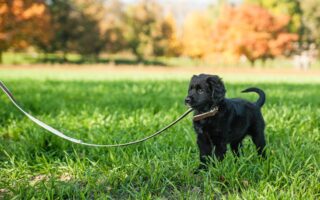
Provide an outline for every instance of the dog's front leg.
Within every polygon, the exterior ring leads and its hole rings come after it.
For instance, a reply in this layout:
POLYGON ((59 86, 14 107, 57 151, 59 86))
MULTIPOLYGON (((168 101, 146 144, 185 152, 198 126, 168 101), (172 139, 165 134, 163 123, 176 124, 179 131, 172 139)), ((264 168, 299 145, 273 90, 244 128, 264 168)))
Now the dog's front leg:
POLYGON ((199 146, 200 160, 200 166, 199 164, 198 170, 205 169, 207 168, 207 164, 210 159, 208 158, 211 156, 212 156, 213 147, 211 143, 210 138, 206 137, 206 135, 202 134, 198 134, 197 140, 198 148, 199 146))
POLYGON ((231 146, 232 151, 235 156, 240 157, 241 152, 242 148, 243 144, 242 146, 242 141, 240 140, 236 140, 238 141, 231 142, 230 146, 231 146))
POLYGON ((220 144, 215 144, 214 152, 215 158, 219 161, 223 160, 225 156, 227 150, 227 146, 226 143, 218 143, 220 144))

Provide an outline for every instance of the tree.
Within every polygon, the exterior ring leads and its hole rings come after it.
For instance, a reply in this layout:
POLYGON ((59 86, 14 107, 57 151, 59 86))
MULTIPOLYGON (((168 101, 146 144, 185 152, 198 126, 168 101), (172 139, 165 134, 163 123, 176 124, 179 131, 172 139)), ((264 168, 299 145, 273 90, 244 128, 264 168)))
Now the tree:
POLYGON ((114 0, 106 2, 102 0, 52 0, 47 2, 47 5, 50 11, 51 19, 50 23, 52 27, 53 36, 49 42, 49 45, 40 43, 37 43, 37 47, 45 53, 62 52, 62 61, 67 61, 67 54, 71 52, 78 53, 84 58, 97 60, 101 52, 105 50, 108 52, 116 52, 121 50, 125 47, 124 30, 124 15, 122 5, 118 0, 114 0))
POLYGON ((104 49, 105 45, 104 33, 101 28, 100 23, 104 19, 105 13, 105 8, 102 0, 74 0, 74 6, 79 15, 78 18, 79 20, 77 25, 75 41, 71 49, 78 53, 84 58, 97 60, 102 50, 104 49))
POLYGON ((171 15, 173 14, 168 14, 164 19, 161 24, 161 28, 162 40, 163 40, 161 48, 163 53, 158 55, 173 56, 177 56, 181 55, 182 51, 182 43, 180 39, 177 34, 177 26, 173 16, 171 15))
POLYGON ((187 16, 183 29, 183 35, 182 39, 184 48, 184 54, 193 58, 202 58, 208 54, 209 53, 213 51, 213 45, 214 45, 212 36, 213 32, 213 25, 210 21, 210 17, 209 19, 205 14, 195 12, 187 16))
POLYGON ((158 20, 157 21, 154 28, 153 28, 151 37, 152 41, 152 55, 157 56, 176 56, 181 54, 181 47, 182 49, 181 43, 177 36, 176 31, 176 25, 173 16, 170 14, 163 18, 158 20))
POLYGON ((320 1, 316 0, 304 0, 302 1, 301 2, 301 6, 303 13, 303 21, 305 25, 307 30, 306 29, 305 39, 310 42, 315 42, 319 47, 320 45, 320 1))
POLYGON ((79 53, 84 58, 97 59, 100 53, 105 48, 104 35, 100 22, 104 19, 105 11, 104 5, 102 0, 51 0, 48 4, 51 16, 51 21, 53 37, 50 41, 50 45, 38 45, 40 49, 46 53, 51 52, 62 52, 63 57, 62 58, 64 62, 67 61, 67 53, 72 52, 79 53))
POLYGON ((81 25, 82 25, 77 32, 77 36, 75 38, 76 41, 74 42, 72 48, 71 46, 71 50, 73 50, 78 53, 84 58, 89 59, 98 60, 99 56, 99 55, 104 48, 105 44, 102 38, 98 24, 98 22, 94 19, 93 19, 89 16, 84 15, 82 16, 81 17, 81 25))
POLYGON ((101 30, 103 34, 104 45, 104 50, 111 53, 115 53, 120 51, 124 49, 125 48, 127 44, 125 38, 126 25, 125 24, 125 18, 124 7, 122 3, 118 0, 111 0, 113 1, 108 1, 105 6, 105 14, 103 19, 101 20, 100 25, 101 30))
POLYGON ((213 35, 215 46, 215 50, 219 52, 224 51, 228 51, 239 57, 243 55, 251 62, 252 66, 258 58, 264 61, 269 58, 273 58, 280 55, 288 54, 292 49, 292 43, 298 39, 298 35, 286 32, 286 27, 289 21, 289 16, 277 16, 273 15, 267 10, 259 6, 251 5, 244 5, 239 7, 226 7, 224 13, 223 17, 221 16, 216 25, 215 31, 213 35))
POLYGON ((129 7, 126 13, 126 21, 127 29, 125 37, 128 43, 128 47, 132 50, 132 53, 136 56, 138 61, 142 61, 145 56, 151 56, 153 51, 152 46, 152 41, 151 34, 156 22, 157 16, 161 11, 159 5, 152 1, 151 2, 145 1, 141 1, 139 4, 129 7))
POLYGON ((166 18, 162 14, 162 8, 154 1, 148 1, 144 0, 137 4, 129 7, 126 12, 126 23, 125 36, 128 46, 136 57, 138 61, 142 61, 146 57, 150 56, 154 56, 168 55, 174 52, 177 53, 178 43, 175 31, 175 24, 173 18, 168 17, 166 18))
POLYGON ((285 15, 290 16, 290 18, 288 24, 288 28, 289 32, 294 33, 298 33, 301 37, 303 33, 302 14, 301 6, 299 5, 304 1, 296 0, 245 0, 246 3, 258 5, 261 7, 265 8, 275 15, 285 15))
POLYGON ((76 38, 78 35, 79 25, 81 22, 81 13, 75 9, 73 0, 51 0, 47 5, 50 12, 51 18, 50 23, 52 27, 50 31, 54 34, 49 42, 49 45, 38 45, 39 48, 46 53, 62 52, 63 56, 62 57, 63 61, 67 61, 67 53, 71 51, 71 49, 75 47, 76 38))
POLYGON ((51 36, 51 34, 47 32, 49 25, 49 16, 45 4, 44 0, 0 0, 0 64, 2 61, 2 53, 9 48, 19 49, 23 49, 31 45, 37 41, 44 44, 48 42, 51 36))

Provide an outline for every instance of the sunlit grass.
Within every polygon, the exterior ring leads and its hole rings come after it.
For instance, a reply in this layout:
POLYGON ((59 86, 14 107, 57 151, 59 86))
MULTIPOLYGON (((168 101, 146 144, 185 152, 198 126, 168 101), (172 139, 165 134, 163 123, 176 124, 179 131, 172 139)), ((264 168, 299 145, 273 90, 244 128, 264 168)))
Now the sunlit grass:
MULTIPOLYGON (((129 53, 109 54, 101 54, 98 60, 89 60, 82 57, 78 54, 73 53, 69 53, 66 57, 67 61, 66 64, 77 64, 80 66, 84 64, 104 64, 125 65, 129 65, 133 66, 138 64, 146 66, 153 65, 171 67, 173 66, 178 67, 191 67, 204 66, 216 68, 216 67, 231 68, 235 67, 240 68, 262 68, 285 69, 290 69, 295 67, 294 63, 292 58, 287 58, 283 57, 268 60, 264 62, 257 60, 254 67, 253 67, 249 61, 237 61, 223 60, 219 62, 212 58, 208 59, 195 59, 183 56, 179 57, 155 57, 145 58, 143 62, 139 63, 135 57, 129 53)), ((29 52, 31 53, 21 52, 5 52, 3 55, 3 64, 9 65, 26 64, 60 64, 64 63, 62 58, 62 54, 54 53, 49 54, 45 55, 43 53, 29 52)), ((311 62, 311 69, 320 69, 320 60, 316 60, 311 62)))
POLYGON ((257 69, 251 70, 247 68, 243 71, 233 67, 234 70, 226 70, 223 68, 212 68, 208 67, 202 68, 192 68, 190 69, 182 67, 170 68, 141 67, 135 66, 131 67, 125 66, 95 65, 78 66, 74 65, 30 65, 32 66, 20 67, 6 67, 2 69, 0 67, 0 79, 4 78, 7 80, 20 80, 22 79, 43 81, 48 80, 75 81, 87 81, 130 80, 140 81, 155 80, 163 81, 164 80, 175 80, 184 81, 189 80, 192 75, 201 73, 218 74, 227 82, 238 83, 244 83, 248 82, 253 83, 303 83, 320 83, 319 71, 308 71, 290 70, 284 71, 278 70, 270 71, 259 68, 257 69))
MULTIPOLYGON (((268 126, 266 130, 268 158, 263 161, 257 156, 252 142, 247 138, 244 147, 244 155, 237 161, 229 151, 225 160, 205 172, 195 175, 191 172, 198 166, 198 152, 190 116, 161 136, 139 145, 123 148, 91 148, 70 143, 54 136, 34 125, 14 108, 2 93, 0 97, 0 198, 51 199, 193 199, 319 199, 320 161, 320 114, 319 83, 311 81, 297 84, 293 82, 282 83, 264 82, 257 78, 250 81, 233 81, 226 77, 227 97, 241 97, 254 100, 258 97, 253 94, 240 94, 241 90, 252 85, 264 89, 267 94, 267 104, 262 108, 268 126)), ((131 80, 129 76, 117 79, 99 78, 98 73, 86 75, 92 78, 78 78, 74 74, 64 78, 65 74, 49 76, 49 72, 43 72, 50 78, 35 78, 34 72, 30 71, 19 77, 4 73, 0 73, 0 79, 5 81, 23 107, 32 114, 71 136, 95 143, 113 143, 130 141, 147 135, 167 124, 184 112, 186 108, 183 103, 188 83, 186 74, 178 80, 164 78, 131 80)))

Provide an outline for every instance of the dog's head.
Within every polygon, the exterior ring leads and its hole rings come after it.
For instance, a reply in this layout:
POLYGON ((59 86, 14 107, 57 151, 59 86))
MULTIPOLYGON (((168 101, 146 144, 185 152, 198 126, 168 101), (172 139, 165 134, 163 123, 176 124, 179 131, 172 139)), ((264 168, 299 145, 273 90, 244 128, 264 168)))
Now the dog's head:
POLYGON ((199 75, 194 75, 191 79, 189 87, 188 94, 185 100, 185 103, 191 107, 195 109, 201 109, 209 106, 213 106, 217 105, 224 99, 226 91, 223 83, 220 77, 216 75, 201 74, 199 75))

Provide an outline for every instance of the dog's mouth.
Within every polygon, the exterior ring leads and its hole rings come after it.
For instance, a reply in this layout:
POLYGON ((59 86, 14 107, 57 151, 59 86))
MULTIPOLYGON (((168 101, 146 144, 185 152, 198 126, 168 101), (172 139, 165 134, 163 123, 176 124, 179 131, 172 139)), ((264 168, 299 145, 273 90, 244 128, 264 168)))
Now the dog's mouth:
POLYGON ((193 108, 191 103, 185 103, 185 105, 189 108, 193 108))
POLYGON ((212 104, 214 103, 205 102, 207 103, 201 102, 189 102, 184 104, 189 108, 191 108, 195 110, 206 110, 216 105, 212 104))
POLYGON ((195 99, 191 99, 187 97, 185 100, 185 105, 190 108, 192 108, 196 110, 197 110, 201 109, 200 110, 207 107, 211 105, 212 103, 208 101, 196 101, 195 99))
POLYGON ((197 103, 199 104, 195 103, 186 103, 186 106, 190 108, 197 109, 202 108, 204 105, 197 103))
POLYGON ((185 105, 190 108, 195 108, 197 106, 196 103, 192 102, 186 102, 185 105))

